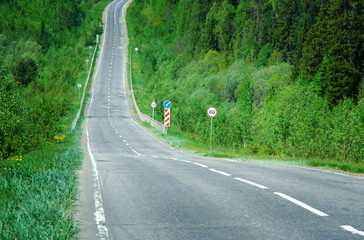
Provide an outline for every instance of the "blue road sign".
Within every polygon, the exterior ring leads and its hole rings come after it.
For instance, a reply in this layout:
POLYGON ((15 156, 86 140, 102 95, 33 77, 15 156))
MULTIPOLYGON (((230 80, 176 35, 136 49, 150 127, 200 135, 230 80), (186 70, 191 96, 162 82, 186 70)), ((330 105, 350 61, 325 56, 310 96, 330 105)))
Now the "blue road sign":
POLYGON ((164 107, 166 108, 170 108, 171 106, 171 102, 167 100, 167 101, 164 102, 164 107))

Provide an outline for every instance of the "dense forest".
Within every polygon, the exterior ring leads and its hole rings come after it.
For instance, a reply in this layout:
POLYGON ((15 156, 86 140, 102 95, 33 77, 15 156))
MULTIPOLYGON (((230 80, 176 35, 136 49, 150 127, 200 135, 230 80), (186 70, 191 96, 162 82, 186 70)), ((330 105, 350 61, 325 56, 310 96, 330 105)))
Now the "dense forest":
POLYGON ((71 132, 71 124, 80 106, 77 83, 84 85, 90 66, 85 60, 90 54, 95 48, 96 34, 102 34, 102 29, 99 25, 102 20, 102 13, 110 0, 0 0, 0 239, 76 239, 79 231, 79 224, 75 218, 75 212, 78 195, 78 175, 76 171, 82 164, 83 152, 80 146, 82 131, 81 123, 71 132))
POLYGON ((99 24, 100 18, 92 17, 95 1, 85 1, 63 0, 52 1, 2 0, 0 4, 0 160, 13 156, 44 148, 57 141, 54 137, 70 125, 69 111, 74 110, 78 101, 77 81, 84 81, 87 68, 85 59, 89 54, 88 46, 94 43, 96 34, 100 32, 99 24))
MULTIPOLYGON (((159 106, 163 106, 163 101, 168 99, 172 102, 171 115, 171 126, 192 135, 202 142, 209 142, 209 118, 205 112, 209 106, 217 107, 218 114, 214 119, 214 143, 235 151, 337 160, 341 162, 364 162, 363 38, 363 2, 354 0, 212 0, 134 0, 129 9, 127 17, 130 44, 140 50, 132 52, 132 68, 136 97, 142 111, 147 114, 151 113, 150 104, 154 98, 159 106)), ((162 123, 163 109, 158 107, 156 116, 162 123)))

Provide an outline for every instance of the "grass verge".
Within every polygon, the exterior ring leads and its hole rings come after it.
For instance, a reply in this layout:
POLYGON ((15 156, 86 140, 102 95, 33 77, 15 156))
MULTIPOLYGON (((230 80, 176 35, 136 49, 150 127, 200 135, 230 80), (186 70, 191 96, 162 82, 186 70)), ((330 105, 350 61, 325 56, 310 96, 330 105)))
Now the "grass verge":
POLYGON ((167 135, 161 133, 147 123, 140 121, 138 122, 162 141, 177 149, 197 155, 206 157, 223 158, 234 159, 240 161, 260 161, 258 162, 266 161, 278 163, 292 164, 313 167, 343 171, 353 173, 364 173, 364 164, 340 161, 329 159, 313 159, 295 158, 290 156, 278 155, 266 155, 249 153, 249 150, 240 149, 235 151, 219 146, 213 146, 212 150, 210 150, 210 145, 195 139, 193 135, 189 135, 181 131, 174 127, 169 127, 167 135))
POLYGON ((76 133, 68 133, 64 139, 60 142, 54 148, 30 153, 25 156, 17 156, 0 162, 1 169, 0 180, 0 239, 75 239, 79 230, 74 219, 74 212, 78 191, 78 177, 75 170, 81 167, 83 153, 79 145, 80 128, 76 133))

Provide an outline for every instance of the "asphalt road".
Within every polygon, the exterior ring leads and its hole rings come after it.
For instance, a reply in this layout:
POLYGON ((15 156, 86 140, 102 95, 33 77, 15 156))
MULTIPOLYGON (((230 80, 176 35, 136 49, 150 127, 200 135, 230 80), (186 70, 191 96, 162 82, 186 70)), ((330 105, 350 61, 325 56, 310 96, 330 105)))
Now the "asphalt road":
POLYGON ((153 240, 254 239, 364 239, 364 178, 340 173, 296 166, 270 163, 228 161, 223 159, 202 158, 178 151, 161 142, 133 120, 134 116, 126 87, 127 39, 125 23, 123 19, 126 1, 115 1, 108 6, 106 18, 104 39, 86 115, 84 148, 87 156, 80 174, 80 197, 77 215, 81 228, 80 239, 134 239, 153 240))

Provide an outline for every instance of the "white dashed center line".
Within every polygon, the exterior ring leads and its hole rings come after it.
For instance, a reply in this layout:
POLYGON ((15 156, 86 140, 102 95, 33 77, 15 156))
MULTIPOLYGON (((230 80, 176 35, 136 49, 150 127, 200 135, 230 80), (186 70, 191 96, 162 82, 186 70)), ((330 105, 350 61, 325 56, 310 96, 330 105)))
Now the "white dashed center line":
POLYGON ((347 225, 342 225, 341 227, 347 231, 354 233, 352 234, 357 234, 361 236, 364 236, 364 231, 360 231, 356 229, 351 226, 347 225))
POLYGON ((231 176, 231 174, 221 171, 216 170, 216 169, 211 168, 207 169, 212 172, 213 172, 226 176, 231 176))
POLYGON ((206 165, 194 162, 193 164, 194 164, 201 167, 206 168, 208 168, 208 166, 206 166, 206 165))
POLYGON ((275 192, 273 193, 283 198, 296 204, 301 207, 306 209, 307 210, 312 211, 310 212, 314 213, 319 216, 324 217, 329 216, 329 215, 318 210, 304 203, 289 196, 279 192, 275 192))
POLYGON ((262 189, 268 189, 268 187, 258 184, 242 178, 236 178, 234 179, 251 185, 252 185, 262 189))

